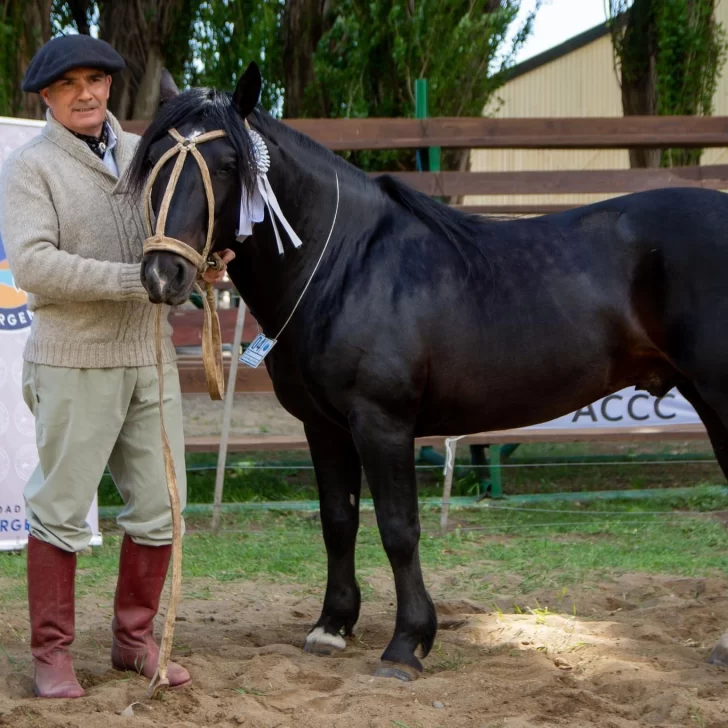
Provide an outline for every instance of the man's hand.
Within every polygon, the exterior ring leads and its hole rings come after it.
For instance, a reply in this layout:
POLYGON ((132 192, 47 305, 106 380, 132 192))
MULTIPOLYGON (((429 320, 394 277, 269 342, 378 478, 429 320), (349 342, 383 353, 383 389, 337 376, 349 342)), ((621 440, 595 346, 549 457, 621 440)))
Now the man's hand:
POLYGON ((213 283, 221 281, 225 273, 227 263, 231 262, 236 257, 234 252, 228 248, 224 250, 220 251, 219 255, 223 264, 222 268, 218 268, 216 269, 210 268, 203 274, 203 278, 206 282, 213 283))

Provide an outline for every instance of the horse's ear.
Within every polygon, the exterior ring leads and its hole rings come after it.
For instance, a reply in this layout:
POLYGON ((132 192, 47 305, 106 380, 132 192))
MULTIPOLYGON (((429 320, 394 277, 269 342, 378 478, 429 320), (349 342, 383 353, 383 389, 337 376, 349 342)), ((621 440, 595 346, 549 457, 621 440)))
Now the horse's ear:
POLYGON ((161 73, 160 84, 160 103, 164 103, 168 101, 179 94, 179 90, 170 72, 165 68, 163 68, 161 73))
POLYGON ((255 62, 251 62, 239 79, 233 95, 233 103, 242 117, 245 118, 253 111, 259 99, 262 85, 262 80, 259 68, 255 62))

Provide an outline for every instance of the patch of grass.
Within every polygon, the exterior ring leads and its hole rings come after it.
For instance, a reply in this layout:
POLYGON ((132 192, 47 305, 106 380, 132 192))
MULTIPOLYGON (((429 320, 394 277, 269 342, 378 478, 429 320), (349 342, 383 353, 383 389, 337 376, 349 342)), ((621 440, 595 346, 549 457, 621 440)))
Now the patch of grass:
POLYGON ((700 708, 695 706, 691 706, 689 710, 689 715, 693 724, 699 728, 703 728, 707 725, 704 717, 700 708))
MULTIPOLYGON (((657 443, 634 445, 579 443, 554 444, 544 443, 521 445, 506 465, 521 465, 517 467, 505 467, 502 472, 505 490, 508 494, 569 492, 585 490, 631 489, 688 486, 703 482, 722 482, 723 478, 715 462, 690 463, 668 462, 660 465, 638 464, 638 457, 647 455, 657 460, 669 456, 687 456, 698 459, 713 458, 708 443, 657 443), (620 460, 623 464, 581 464, 553 463, 554 459, 582 460, 591 456, 600 456, 612 461, 620 460), (521 466, 540 462, 538 468, 521 466), (544 465, 545 460, 553 461, 544 465)), ((318 495, 309 455, 298 451, 265 452, 228 455, 225 482, 225 501, 230 503, 256 501, 316 500, 318 495), (251 466, 275 466, 272 470, 260 469, 251 466)), ((188 453, 186 459, 188 469, 188 503, 212 503, 217 457, 215 453, 188 453)), ((452 492, 453 496, 474 496, 479 492, 480 482, 488 473, 483 469, 471 470, 469 448, 460 446, 452 492)), ((421 497, 441 496, 443 483, 442 468, 418 461, 418 489, 421 497)), ((102 479, 99 491, 99 504, 103 506, 119 506, 122 502, 109 475, 102 479)), ((363 497, 369 497, 369 492, 364 483, 363 497)))
POLYGON ((12 672, 23 672, 30 663, 30 658, 17 658, 8 653, 4 646, 0 643, 0 652, 4 657, 10 666, 12 672))
MULTIPOLYGON (((456 512, 459 528, 439 537, 439 510, 423 507, 420 556, 426 579, 436 572, 449 575, 441 590, 491 601, 501 579, 520 580, 509 592, 523 595, 539 588, 549 588, 565 596, 571 584, 595 581, 617 573, 636 571, 693 576, 724 575, 728 570, 728 530, 709 510, 728 510, 728 498, 697 491, 690 497, 655 501, 597 501, 585 503, 554 502, 504 511, 507 501, 456 512)), ((215 538, 207 530, 210 518, 190 517, 184 544, 184 578, 196 577, 226 582, 261 579, 299 585, 309 593, 321 594, 326 581, 326 558, 320 522, 307 513, 263 512, 225 513, 225 533, 215 538)), ((105 595, 110 604, 117 570, 120 537, 113 523, 103 523, 104 546, 78 558, 78 591, 105 595)), ((373 575, 390 572, 373 513, 364 513, 357 543, 357 573, 365 598, 371 598, 373 575)), ((2 552, 0 562, 2 604, 25 599, 25 557, 2 552)), ((189 583, 192 598, 214 598, 214 587, 207 583, 204 588, 189 583)), ((547 605, 534 605, 538 619, 545 619, 547 605)))
POLYGON ((447 671, 457 671, 461 669, 472 662, 463 655, 458 649, 452 654, 447 654, 443 651, 441 643, 438 643, 434 649, 433 652, 438 659, 431 667, 432 671, 436 672, 447 671))

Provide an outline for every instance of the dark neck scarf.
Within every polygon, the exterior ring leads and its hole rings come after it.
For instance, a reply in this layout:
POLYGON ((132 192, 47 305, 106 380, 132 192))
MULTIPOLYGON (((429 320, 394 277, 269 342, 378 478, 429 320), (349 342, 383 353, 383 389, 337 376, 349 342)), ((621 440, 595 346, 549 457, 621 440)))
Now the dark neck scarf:
POLYGON ((108 144, 108 126, 105 121, 100 135, 98 138, 94 136, 82 134, 72 131, 70 132, 78 138, 86 143, 89 147, 99 158, 103 160, 108 144))

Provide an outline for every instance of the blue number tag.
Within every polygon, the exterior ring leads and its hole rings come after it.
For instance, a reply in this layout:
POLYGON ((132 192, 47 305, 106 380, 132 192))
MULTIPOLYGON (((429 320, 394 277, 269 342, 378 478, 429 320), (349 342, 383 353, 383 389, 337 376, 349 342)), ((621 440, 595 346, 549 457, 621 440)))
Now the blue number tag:
POLYGON ((277 342, 275 339, 269 339, 262 334, 259 334, 247 348, 239 359, 240 362, 252 368, 257 368, 258 366, 272 349, 277 342))

